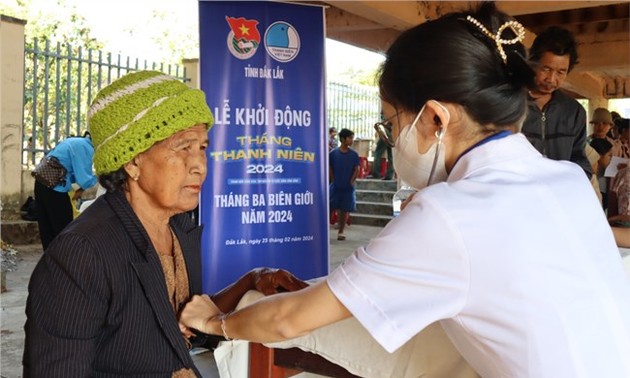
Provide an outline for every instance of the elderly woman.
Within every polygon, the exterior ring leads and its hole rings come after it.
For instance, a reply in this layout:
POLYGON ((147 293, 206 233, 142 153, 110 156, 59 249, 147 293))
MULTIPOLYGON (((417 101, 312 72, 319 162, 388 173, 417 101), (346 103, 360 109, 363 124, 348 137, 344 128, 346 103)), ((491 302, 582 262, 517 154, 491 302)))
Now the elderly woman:
MULTIPOLYGON (((88 119, 95 149, 94 162, 100 183, 108 190, 52 242, 32 274, 26 310, 24 376, 49 377, 122 376, 163 377, 194 377, 199 375, 188 352, 191 346, 178 324, 177 314, 193 293, 201 292, 200 251, 200 227, 193 224, 186 213, 197 206, 201 186, 207 174, 206 157, 208 130, 214 122, 202 91, 191 89, 175 78, 156 72, 144 71, 126 75, 101 91, 89 109, 88 119)), ((305 285, 285 271, 259 269, 250 272, 212 298, 223 311, 231 310, 246 290, 255 289, 271 294, 278 285, 292 291, 305 285)))
POLYGON ((270 296, 232 313, 224 315, 207 296, 195 296, 185 308, 179 320, 190 327, 208 333, 261 342, 276 341, 305 334, 353 315, 388 352, 394 351, 436 320, 468 363, 483 377, 630 377, 630 289, 613 236, 591 186, 580 167, 572 163, 546 159, 520 134, 511 133, 520 127, 526 112, 527 85, 532 82, 533 72, 525 62, 524 27, 486 2, 479 10, 446 15, 417 26, 401 34, 388 50, 379 81, 385 118, 392 118, 396 172, 402 180, 419 190, 400 213, 368 245, 357 250, 325 280, 299 291, 270 296))

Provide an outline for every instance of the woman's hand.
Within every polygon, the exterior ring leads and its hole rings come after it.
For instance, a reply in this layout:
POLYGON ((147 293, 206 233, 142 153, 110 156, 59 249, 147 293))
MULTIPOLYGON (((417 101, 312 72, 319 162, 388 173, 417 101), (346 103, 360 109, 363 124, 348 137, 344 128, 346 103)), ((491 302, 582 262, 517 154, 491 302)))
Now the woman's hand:
POLYGON ((84 190, 82 189, 76 189, 74 193, 72 199, 73 200, 77 200, 81 198, 83 194, 84 190))
POLYGON ((262 268, 256 268, 249 272, 255 289, 265 295, 269 295, 285 291, 296 291, 308 286, 308 284, 287 271, 282 269, 262 268))
POLYGON ((181 312, 179 317, 180 329, 184 335, 188 337, 192 335, 192 333, 188 328, 195 329, 203 333, 209 334, 213 331, 207 328, 207 324, 210 319, 221 314, 220 310, 206 294, 202 295, 194 295, 190 301, 185 306, 181 312), (185 330, 182 326, 187 327, 185 330))

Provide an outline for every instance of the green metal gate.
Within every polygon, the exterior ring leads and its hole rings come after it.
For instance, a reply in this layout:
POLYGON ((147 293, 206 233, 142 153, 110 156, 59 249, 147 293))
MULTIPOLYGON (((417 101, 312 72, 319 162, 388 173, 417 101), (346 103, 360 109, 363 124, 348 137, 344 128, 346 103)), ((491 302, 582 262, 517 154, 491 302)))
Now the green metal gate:
MULTIPOLYGON (((24 85, 23 153, 22 160, 23 165, 33 166, 60 141, 68 137, 81 135, 87 130, 86 119, 87 108, 99 90, 128 72, 146 69, 158 70, 187 82, 185 67, 178 65, 167 65, 138 60, 90 49, 58 43, 52 47, 48 40, 42 41, 34 40, 31 45, 25 44, 24 85)), ((380 119, 380 101, 376 88, 337 83, 327 83, 327 127, 347 128, 355 132, 356 139, 372 139, 374 135, 373 124, 380 119)))
POLYGON ((43 41, 34 40, 31 45, 25 44, 24 75, 24 88, 23 151, 22 164, 30 166, 34 165, 61 140, 71 136, 81 135, 87 130, 86 119, 87 108, 100 89, 128 72, 146 69, 158 70, 186 81, 186 72, 184 66, 174 65, 167 65, 139 60, 90 49, 57 43, 54 47, 47 40, 43 41))

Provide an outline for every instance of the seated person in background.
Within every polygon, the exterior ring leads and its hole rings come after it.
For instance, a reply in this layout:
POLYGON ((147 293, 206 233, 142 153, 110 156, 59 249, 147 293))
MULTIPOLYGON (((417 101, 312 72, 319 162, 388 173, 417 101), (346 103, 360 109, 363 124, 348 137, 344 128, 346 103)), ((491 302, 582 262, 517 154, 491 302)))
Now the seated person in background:
POLYGON ((618 138, 614 141, 613 146, 612 155, 623 158, 630 158, 630 119, 622 118, 618 118, 615 122, 615 126, 617 130, 618 138))
POLYGON ((601 194, 601 200, 603 209, 606 210, 608 206, 608 178, 604 176, 605 171, 609 164, 612 158, 612 152, 613 144, 606 139, 594 139, 590 141, 589 146, 599 155, 596 163, 594 166, 594 173, 593 177, 597 177, 599 189, 601 194))
POLYGON ((612 226, 630 227, 630 167, 626 164, 619 164, 618 171, 615 176, 611 181, 608 198, 609 202, 608 207, 608 219, 612 226))
POLYGON ((618 139, 619 136, 618 131, 616 126, 618 119, 622 119, 622 118, 618 112, 614 111, 611 112, 611 116, 613 123, 613 127, 611 127, 607 135, 610 139, 614 140, 618 139))

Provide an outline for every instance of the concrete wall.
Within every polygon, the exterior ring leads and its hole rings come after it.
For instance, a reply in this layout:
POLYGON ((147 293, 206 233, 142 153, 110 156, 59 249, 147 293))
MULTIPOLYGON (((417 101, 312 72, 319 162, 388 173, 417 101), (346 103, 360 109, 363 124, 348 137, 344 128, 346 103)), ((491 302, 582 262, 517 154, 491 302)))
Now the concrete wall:
POLYGON ((200 72, 199 59, 183 59, 182 63, 186 69, 186 76, 190 79, 187 84, 192 88, 200 89, 200 72))
POLYGON ((21 162, 22 148, 23 91, 24 39, 24 29, 25 21, 0 15, 0 152, 0 187, 2 211, 18 211, 21 202, 22 182, 22 166, 21 162))

